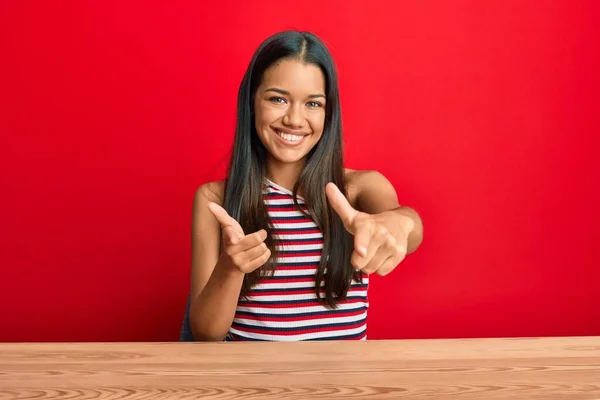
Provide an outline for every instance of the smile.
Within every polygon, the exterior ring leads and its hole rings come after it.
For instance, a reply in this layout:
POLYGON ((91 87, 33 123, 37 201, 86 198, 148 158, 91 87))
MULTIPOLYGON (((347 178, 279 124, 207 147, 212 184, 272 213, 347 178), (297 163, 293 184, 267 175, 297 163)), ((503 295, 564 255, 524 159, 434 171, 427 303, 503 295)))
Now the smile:
POLYGON ((288 144, 298 144, 303 141, 303 140, 307 135, 300 135, 285 133, 277 129, 274 129, 274 131, 279 138, 284 142, 288 144))

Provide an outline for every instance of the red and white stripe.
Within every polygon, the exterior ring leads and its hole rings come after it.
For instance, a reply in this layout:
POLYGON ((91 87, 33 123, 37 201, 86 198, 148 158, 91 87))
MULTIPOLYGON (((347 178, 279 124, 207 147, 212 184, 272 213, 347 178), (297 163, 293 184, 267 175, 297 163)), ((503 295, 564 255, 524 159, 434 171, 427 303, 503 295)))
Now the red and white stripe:
MULTIPOLYGON (((368 275, 363 275, 363 283, 353 281, 346 300, 339 303, 337 308, 332 310, 325 307, 318 302, 315 292, 315 277, 321 257, 324 237, 314 222, 296 208, 290 191, 267 180, 263 194, 266 207, 273 222, 272 236, 279 255, 273 275, 266 277, 250 290, 247 296, 239 301, 234 319, 227 340, 299 341, 304 340, 340 340, 345 339, 366 340, 368 297, 368 275)), ((299 195, 298 202, 303 210, 307 210, 303 199, 299 195)))

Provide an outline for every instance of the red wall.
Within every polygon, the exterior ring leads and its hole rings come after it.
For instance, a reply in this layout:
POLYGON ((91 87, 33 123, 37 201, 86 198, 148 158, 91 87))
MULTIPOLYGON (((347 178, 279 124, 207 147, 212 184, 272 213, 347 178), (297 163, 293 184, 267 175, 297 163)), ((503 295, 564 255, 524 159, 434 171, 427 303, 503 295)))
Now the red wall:
POLYGON ((5 1, 0 4, 0 341, 176 340, 189 284, 191 202, 195 188, 206 181, 222 177, 233 134, 237 86, 255 48, 267 35, 285 28, 311 29, 327 41, 339 67, 349 167, 381 170, 394 183, 401 201, 421 211, 426 228, 425 244, 389 277, 375 279, 371 288, 370 338, 389 338, 575 335, 600 335, 599 163, 599 6, 597 1, 529 2, 438 1, 347 4, 327 2, 260 3, 252 2, 154 2, 91 1, 33 2, 5 1))

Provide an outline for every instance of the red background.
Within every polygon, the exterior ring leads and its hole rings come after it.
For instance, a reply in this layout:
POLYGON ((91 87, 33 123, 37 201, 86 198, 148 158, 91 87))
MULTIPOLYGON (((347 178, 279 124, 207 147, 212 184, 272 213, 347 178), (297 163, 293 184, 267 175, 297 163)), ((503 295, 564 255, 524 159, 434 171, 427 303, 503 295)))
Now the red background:
POLYGON ((380 170, 394 183, 401 202, 420 210, 427 231, 422 247, 387 278, 376 278, 371 287, 370 338, 431 338, 501 336, 600 335, 599 196, 599 6, 597 1, 493 2, 447 1, 383 2, 303 2, 281 3, 231 2, 3 1, 0 6, 0 268, 0 341, 177 340, 189 284, 190 220, 193 193, 201 183, 222 177, 233 136, 236 90, 254 49, 268 35, 285 28, 310 29, 327 41, 339 67, 348 167, 380 170))

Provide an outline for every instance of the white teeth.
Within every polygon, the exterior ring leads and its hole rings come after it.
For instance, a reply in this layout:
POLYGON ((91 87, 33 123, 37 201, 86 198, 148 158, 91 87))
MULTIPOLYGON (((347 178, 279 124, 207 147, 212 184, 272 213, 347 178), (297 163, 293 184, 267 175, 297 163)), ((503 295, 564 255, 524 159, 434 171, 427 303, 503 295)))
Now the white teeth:
POLYGON ((276 132, 279 136, 288 141, 295 142, 300 140, 304 137, 302 136, 294 135, 283 133, 277 130, 276 131, 276 132))

